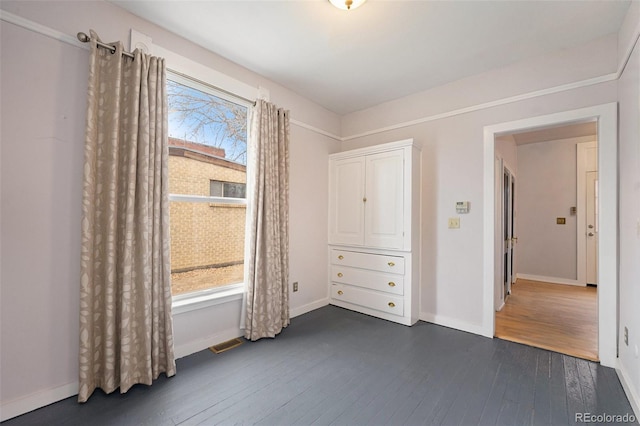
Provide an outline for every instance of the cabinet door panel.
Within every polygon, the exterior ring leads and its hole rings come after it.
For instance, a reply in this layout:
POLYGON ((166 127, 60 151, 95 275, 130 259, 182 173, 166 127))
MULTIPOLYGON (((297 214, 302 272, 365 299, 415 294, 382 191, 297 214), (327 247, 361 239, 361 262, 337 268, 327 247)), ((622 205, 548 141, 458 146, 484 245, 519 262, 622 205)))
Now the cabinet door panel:
POLYGON ((366 156, 365 222, 364 241, 366 246, 373 247, 397 249, 403 248, 404 236, 404 172, 404 156, 402 150, 397 150, 366 156))
POLYGON ((329 236, 330 243, 337 244, 364 245, 364 206, 365 162, 363 157, 332 161, 330 172, 330 198, 329 227, 330 231, 329 236))

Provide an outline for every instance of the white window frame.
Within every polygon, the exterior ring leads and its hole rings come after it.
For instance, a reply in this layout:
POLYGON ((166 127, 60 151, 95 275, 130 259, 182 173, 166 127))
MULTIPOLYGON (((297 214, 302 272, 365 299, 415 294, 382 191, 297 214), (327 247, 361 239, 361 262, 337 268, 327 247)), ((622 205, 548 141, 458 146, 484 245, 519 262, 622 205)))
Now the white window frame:
MULTIPOLYGON (((152 38, 131 28, 130 47, 131 52, 137 48, 149 53, 165 58, 167 69, 167 79, 213 94, 225 100, 252 108, 254 100, 259 99, 269 100, 269 93, 266 89, 249 85, 178 54, 153 44, 152 38)), ((245 288, 244 282, 180 295, 173 297, 172 310, 173 314, 178 314, 243 299, 245 288)), ((247 205, 246 199, 185 195, 169 195, 169 201, 218 203, 247 205)))
MULTIPOLYGON (((241 282, 197 291, 173 296, 172 301, 172 309, 174 314, 190 311, 216 305, 230 301, 241 299, 245 288, 244 282, 241 282)), ((247 101, 222 92, 213 87, 208 85, 201 81, 191 79, 187 76, 179 74, 168 69, 166 79, 180 84, 220 98, 247 108, 247 129, 249 124, 249 111, 251 104, 247 101)), ((231 205, 247 205, 247 198, 240 198, 178 194, 169 194, 169 202, 176 202, 203 203, 213 203, 231 205)))

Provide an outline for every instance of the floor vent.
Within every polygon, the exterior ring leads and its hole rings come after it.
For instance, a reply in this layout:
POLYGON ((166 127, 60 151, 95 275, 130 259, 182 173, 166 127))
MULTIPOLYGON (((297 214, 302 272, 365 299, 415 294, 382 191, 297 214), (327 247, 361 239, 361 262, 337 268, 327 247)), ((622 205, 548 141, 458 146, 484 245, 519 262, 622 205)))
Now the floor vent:
POLYGON ((240 338, 236 338, 229 340, 213 346, 209 348, 211 351, 217 354, 221 353, 234 348, 237 347, 243 343, 242 339, 240 338))

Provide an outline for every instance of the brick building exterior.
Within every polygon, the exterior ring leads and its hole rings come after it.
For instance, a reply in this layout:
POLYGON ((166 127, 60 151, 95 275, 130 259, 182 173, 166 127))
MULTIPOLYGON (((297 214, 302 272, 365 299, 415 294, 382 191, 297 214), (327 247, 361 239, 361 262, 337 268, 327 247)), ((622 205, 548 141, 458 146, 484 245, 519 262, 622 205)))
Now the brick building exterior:
MULTIPOLYGON (((172 275, 184 272, 228 267, 235 265, 233 277, 221 277, 223 281, 238 280, 238 270, 241 270, 244 256, 244 243, 246 206, 211 203, 177 202, 173 200, 170 204, 171 236, 171 261, 172 275)), ((204 145, 172 138, 169 138, 169 194, 178 194, 210 196, 210 181, 246 183, 246 166, 226 160, 224 150, 204 145)), ((221 286, 232 282, 212 283, 221 286)))

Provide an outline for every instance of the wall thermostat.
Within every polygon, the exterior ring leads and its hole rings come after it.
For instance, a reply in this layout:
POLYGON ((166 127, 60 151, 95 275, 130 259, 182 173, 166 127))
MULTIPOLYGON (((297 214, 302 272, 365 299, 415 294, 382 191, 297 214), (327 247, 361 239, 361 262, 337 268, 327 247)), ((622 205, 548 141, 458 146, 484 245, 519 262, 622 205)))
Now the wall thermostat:
POLYGON ((461 202, 456 202, 456 212, 459 214, 464 214, 469 212, 470 204, 468 201, 459 201, 461 202))

